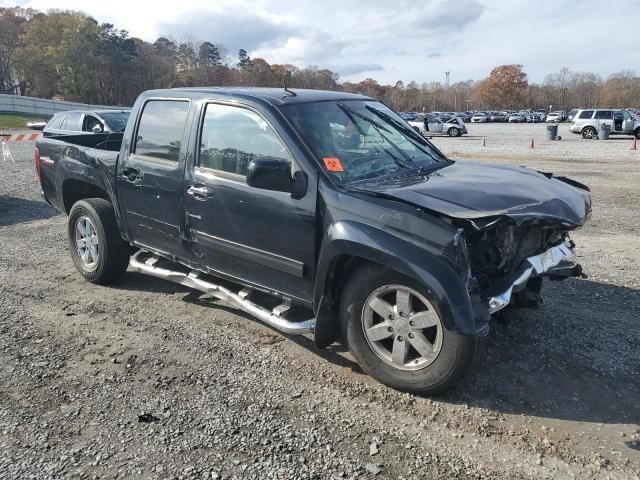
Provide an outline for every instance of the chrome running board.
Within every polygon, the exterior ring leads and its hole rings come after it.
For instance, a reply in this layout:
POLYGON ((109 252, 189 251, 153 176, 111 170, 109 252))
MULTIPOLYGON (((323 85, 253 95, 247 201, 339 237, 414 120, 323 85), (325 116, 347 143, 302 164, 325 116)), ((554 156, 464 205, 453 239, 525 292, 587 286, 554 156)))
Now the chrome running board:
POLYGON ((130 260, 130 270, 183 285, 213 296, 248 313, 277 330, 289 334, 301 334, 313 332, 315 325, 315 318, 299 322, 289 321, 281 316, 288 310, 290 303, 285 301, 282 305, 275 307, 272 312, 252 302, 247 299, 250 290, 244 288, 237 293, 219 285, 214 284, 199 277, 200 273, 192 270, 186 273, 167 269, 156 265, 159 260, 157 256, 141 250, 135 253, 130 260), (143 260, 141 256, 149 256, 143 260))

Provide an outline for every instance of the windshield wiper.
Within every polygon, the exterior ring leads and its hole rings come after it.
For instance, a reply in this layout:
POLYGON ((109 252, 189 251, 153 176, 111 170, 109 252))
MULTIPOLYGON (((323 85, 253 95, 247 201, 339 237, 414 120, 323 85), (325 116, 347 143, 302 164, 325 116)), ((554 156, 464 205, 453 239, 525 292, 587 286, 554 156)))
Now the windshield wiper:
POLYGON ((357 124, 352 116, 354 115, 364 120, 372 125, 377 128, 384 130, 389 133, 392 133, 385 126, 380 124, 374 120, 356 111, 340 102, 336 102, 337 106, 345 112, 345 113, 354 124, 357 128, 357 124))
POLYGON ((412 128, 406 126, 389 115, 369 105, 366 105, 365 108, 373 113, 379 117, 392 124, 397 128, 419 144, 422 148, 426 147, 431 146, 443 160, 448 161, 448 159, 438 150, 434 147, 427 143, 423 137, 412 128))
POLYGON ((362 134, 365 134, 357 127, 357 123, 353 120, 353 115, 357 116, 373 126, 381 137, 382 138, 404 157, 404 160, 391 153, 389 149, 380 147, 382 150, 390 156, 396 165, 402 168, 411 168, 414 166, 409 156, 405 154, 405 152, 381 132, 381 129, 389 133, 393 133, 389 129, 370 118, 362 114, 339 102, 337 102, 338 107, 341 108, 362 134))
POLYGON ((412 128, 408 127, 387 114, 381 111, 380 111, 369 105, 365 105, 365 108, 386 121, 393 124, 395 126, 400 130, 406 133, 414 139, 419 141, 422 145, 425 139, 412 128))

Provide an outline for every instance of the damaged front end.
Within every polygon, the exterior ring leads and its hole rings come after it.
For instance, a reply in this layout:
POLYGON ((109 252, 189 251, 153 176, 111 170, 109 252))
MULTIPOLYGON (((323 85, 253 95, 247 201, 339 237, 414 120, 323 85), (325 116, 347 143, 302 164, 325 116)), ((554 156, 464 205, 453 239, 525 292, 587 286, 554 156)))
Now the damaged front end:
POLYGON ((532 307, 541 303, 540 288, 540 278, 546 276, 556 280, 582 276, 582 267, 575 261, 574 244, 569 237, 568 230, 565 225, 542 224, 534 222, 514 225, 506 218, 485 228, 477 229, 466 228, 466 240, 471 274, 483 299, 486 303, 490 314, 494 314, 510 304, 520 307, 532 307))
MULTIPOLYGON (((541 300, 540 293, 543 276, 555 279, 582 276, 582 268, 575 262, 574 245, 568 234, 583 226, 591 216, 591 197, 588 187, 574 180, 521 167, 464 161, 458 161, 423 177, 409 176, 398 178, 383 185, 367 185, 369 190, 375 189, 377 195, 410 204, 438 217, 459 230, 447 254, 457 265, 468 269, 467 292, 478 318, 485 319, 509 305, 524 306, 538 305, 541 300)), ((482 330, 483 325, 476 325, 476 330, 482 330)))

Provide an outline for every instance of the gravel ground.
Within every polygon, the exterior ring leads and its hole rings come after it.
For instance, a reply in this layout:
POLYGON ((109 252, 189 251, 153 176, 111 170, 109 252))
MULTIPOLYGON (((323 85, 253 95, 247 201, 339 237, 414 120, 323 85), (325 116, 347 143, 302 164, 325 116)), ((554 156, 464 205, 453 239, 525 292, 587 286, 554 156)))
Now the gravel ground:
POLYGON ((468 126, 474 137, 433 139, 449 156, 527 165, 537 169, 565 174, 592 186, 595 208, 591 224, 575 234, 579 257, 590 278, 546 285, 546 302, 539 310, 519 311, 492 325, 486 357, 477 375, 462 388, 432 399, 402 394, 380 385, 364 374, 342 346, 316 351, 310 337, 287 337, 273 331, 237 310, 176 285, 131 273, 112 286, 100 287, 84 282, 74 269, 65 241, 65 219, 40 200, 32 164, 33 142, 9 143, 16 163, 0 163, 0 396, 0 478, 243 478, 320 479, 519 478, 640 479, 640 284, 637 217, 640 152, 629 152, 631 140, 585 141, 561 128, 562 142, 544 142, 544 125, 472 125, 468 126), (536 149, 527 148, 533 136, 536 149))

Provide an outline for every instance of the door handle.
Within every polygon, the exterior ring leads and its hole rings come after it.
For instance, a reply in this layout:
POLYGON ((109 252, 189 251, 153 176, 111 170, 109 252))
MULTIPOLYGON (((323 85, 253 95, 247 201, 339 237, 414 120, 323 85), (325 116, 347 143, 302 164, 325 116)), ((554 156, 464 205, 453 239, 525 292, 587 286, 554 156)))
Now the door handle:
POLYGON ((138 183, 142 180, 143 176, 143 172, 136 168, 127 167, 122 170, 122 175, 123 179, 131 183, 138 183))
POLYGON ((212 192, 204 185, 192 185, 187 188, 187 193, 195 198, 195 199, 203 201, 209 198, 212 192))

